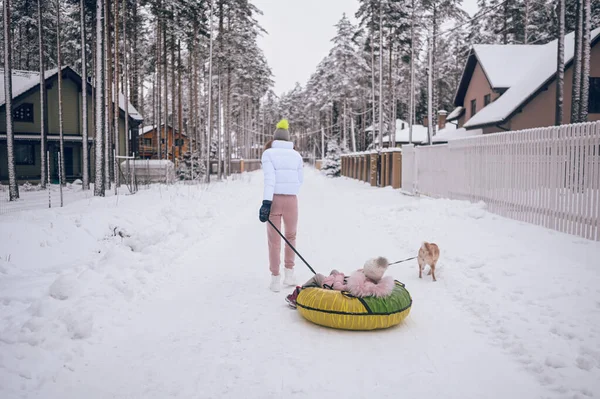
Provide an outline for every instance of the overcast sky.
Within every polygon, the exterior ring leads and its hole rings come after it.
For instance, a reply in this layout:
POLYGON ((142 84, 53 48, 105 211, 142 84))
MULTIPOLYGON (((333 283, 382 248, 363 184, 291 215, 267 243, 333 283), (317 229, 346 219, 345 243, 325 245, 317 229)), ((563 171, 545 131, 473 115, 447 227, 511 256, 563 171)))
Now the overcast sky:
MULTIPOLYGON (((259 44, 264 51, 274 75, 275 85, 274 90, 277 95, 292 89, 296 82, 304 85, 319 63, 328 53, 332 45, 331 40, 335 34, 335 25, 345 12, 355 24, 354 15, 358 8, 358 0, 250 0, 265 14, 258 18, 261 25, 269 33, 259 39, 259 44)), ((477 9, 476 0, 463 0, 463 8, 472 16, 477 9)))

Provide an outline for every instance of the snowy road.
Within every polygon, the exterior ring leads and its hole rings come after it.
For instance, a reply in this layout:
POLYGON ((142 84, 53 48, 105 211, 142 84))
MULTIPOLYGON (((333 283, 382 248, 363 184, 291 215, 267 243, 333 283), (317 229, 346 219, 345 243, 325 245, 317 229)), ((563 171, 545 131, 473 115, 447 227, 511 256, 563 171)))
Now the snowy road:
MULTIPOLYGON (((284 298, 291 290, 269 292, 265 226, 257 218, 262 182, 259 172, 202 190, 186 186, 157 189, 116 199, 82 201, 62 209, 0 219, 0 320, 0 398, 271 398, 366 398, 579 398, 600 396, 600 274, 597 270, 600 244, 498 217, 477 206, 461 202, 410 198, 390 189, 374 189, 355 181, 326 179, 309 170, 301 195, 298 249, 316 270, 326 273, 333 267, 350 273, 371 256, 383 255, 395 260, 414 255, 423 239, 439 243, 441 251, 437 283, 418 279, 416 263, 408 262, 395 267, 388 273, 406 284, 414 299, 411 315, 398 328, 368 333, 331 330, 312 325, 285 304, 284 298)), ((309 279, 310 271, 301 263, 296 264, 299 281, 309 279)))

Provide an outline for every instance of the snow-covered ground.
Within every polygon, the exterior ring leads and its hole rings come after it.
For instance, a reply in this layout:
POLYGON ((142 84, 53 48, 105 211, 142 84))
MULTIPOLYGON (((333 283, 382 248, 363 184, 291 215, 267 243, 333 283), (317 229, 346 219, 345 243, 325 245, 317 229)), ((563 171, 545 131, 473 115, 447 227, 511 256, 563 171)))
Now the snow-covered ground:
MULTIPOLYGON (((269 292, 265 225, 257 221, 263 182, 259 171, 206 186, 156 186, 132 196, 82 199, 59 209, 29 211, 0 217, 0 398, 262 398, 364 398, 581 398, 600 397, 600 244, 493 215, 480 206, 457 201, 407 197, 392 189, 378 189, 347 179, 327 179, 308 169, 301 195, 298 249, 317 271, 327 273, 333 268, 351 272, 371 256, 384 255, 393 260, 414 256, 422 240, 437 242, 442 252, 434 283, 430 278, 418 279, 416 260, 394 266, 388 273, 405 283, 415 300, 410 316, 396 328, 372 332, 351 332, 327 329, 309 323, 283 302, 290 289, 269 292)), ((299 262, 296 271, 301 282, 311 277, 308 269, 299 262)))

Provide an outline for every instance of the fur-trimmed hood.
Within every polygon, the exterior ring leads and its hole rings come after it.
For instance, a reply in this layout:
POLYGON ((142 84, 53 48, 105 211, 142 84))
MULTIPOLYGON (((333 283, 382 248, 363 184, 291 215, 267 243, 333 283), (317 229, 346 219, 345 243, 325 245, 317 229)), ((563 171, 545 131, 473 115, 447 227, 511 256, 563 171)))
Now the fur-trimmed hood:
POLYGON ((392 276, 385 276, 377 283, 367 277, 362 270, 360 270, 353 273, 347 280, 347 290, 353 295, 359 297, 373 296, 378 297, 384 297, 390 295, 395 287, 395 282, 392 276))

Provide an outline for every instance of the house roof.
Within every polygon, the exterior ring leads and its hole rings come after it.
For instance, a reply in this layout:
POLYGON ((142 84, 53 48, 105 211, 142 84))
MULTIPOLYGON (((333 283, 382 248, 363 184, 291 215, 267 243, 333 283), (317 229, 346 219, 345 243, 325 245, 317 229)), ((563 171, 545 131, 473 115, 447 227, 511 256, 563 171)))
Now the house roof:
POLYGON ((441 143, 463 138, 475 136, 484 134, 483 133, 482 129, 468 130, 464 128, 458 128, 453 124, 447 124, 444 128, 438 131, 436 135, 432 139, 432 143, 441 143))
POLYGON ((542 45, 474 45, 473 50, 490 84, 493 89, 507 89, 515 85, 527 70, 525 66, 529 64, 532 59, 535 59, 543 53, 544 49, 542 45))
MULTIPOLYGON (((156 126, 155 124, 152 125, 144 126, 141 130, 139 134, 142 135, 150 132, 154 130, 155 130, 156 126)), ((174 127, 173 126, 171 122, 169 122, 168 121, 167 126, 173 129, 178 132, 178 128, 174 127)), ((180 133, 184 136, 186 136, 188 135, 184 132, 180 133)), ((161 123, 161 127, 164 126, 164 123, 161 123)))
MULTIPOLYGON (((493 125, 502 123, 508 119, 536 94, 540 90, 555 77, 556 71, 557 47, 557 39, 547 44, 534 47, 540 47, 532 52, 529 60, 522 60, 518 68, 507 66, 507 69, 517 70, 521 68, 521 72, 515 72, 514 81, 505 93, 484 108, 463 125, 467 128, 472 128, 493 125)), ((565 36, 565 66, 572 62, 574 53, 574 32, 565 36)), ((600 27, 591 32, 591 42, 595 44, 600 38, 600 27)), ((504 83, 510 83, 510 79, 505 79, 504 83)), ((503 78, 498 78, 500 82, 503 78)), ((501 64, 509 64, 505 62, 501 64)))
POLYGON ((465 108, 461 106, 458 106, 448 115, 446 121, 450 122, 451 121, 455 120, 461 117, 465 110, 465 108))
MULTIPOLYGON (((428 142, 428 127, 423 125, 413 124, 412 141, 414 143, 421 143, 428 142)), ((409 126, 402 129, 400 124, 397 125, 395 140, 398 143, 409 143, 409 126)), ((390 141, 389 135, 385 135, 383 138, 383 142, 386 143, 390 141)))
MULTIPOLYGON (((31 71, 13 70, 12 75, 12 80, 13 100, 17 99, 31 90, 35 89, 39 86, 40 80, 40 73, 37 71, 31 71)), ((142 121, 143 118, 131 103, 127 102, 123 93, 119 93, 119 106, 122 111, 125 112, 125 104, 128 104, 129 117, 135 120, 142 121)), ((5 94, 5 88, 4 71, 0 69, 0 107, 4 106, 6 101, 5 94)), ((78 80, 78 84, 82 82, 81 76, 69 66, 62 67, 63 74, 66 71, 74 76, 78 80)), ((46 81, 53 78, 57 75, 58 68, 53 68, 55 69, 48 70, 44 73, 46 81)), ((91 89, 92 85, 88 83, 88 84, 91 89)))
MULTIPOLYGON (((375 129, 374 129, 373 124, 369 126, 365 129, 365 132, 370 132, 374 130, 376 131, 377 133, 379 130, 379 122, 375 123, 375 129)), ((401 119, 396 119, 396 127, 404 125, 408 125, 408 122, 401 119)), ((384 130, 387 130, 388 128, 388 124, 386 123, 384 123, 384 130)))

